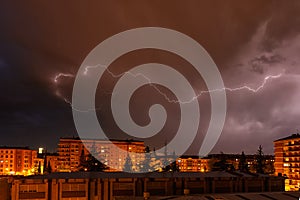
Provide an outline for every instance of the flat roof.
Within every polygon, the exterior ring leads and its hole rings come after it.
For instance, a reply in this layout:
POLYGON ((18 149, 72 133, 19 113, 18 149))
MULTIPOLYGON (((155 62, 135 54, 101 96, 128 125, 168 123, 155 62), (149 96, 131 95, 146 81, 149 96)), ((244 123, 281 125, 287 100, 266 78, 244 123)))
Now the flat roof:
POLYGON ((81 141, 88 140, 101 141, 105 141, 120 142, 145 142, 141 140, 125 139, 101 139, 97 138, 99 139, 88 138, 72 137, 60 137, 60 140, 72 140, 81 141))
POLYGON ((0 146, 0 149, 10 149, 11 150, 16 149, 27 150, 31 150, 28 146, 24 147, 20 147, 6 146, 0 146))
POLYGON ((300 134, 298 133, 294 134, 293 134, 289 136, 275 140, 274 142, 286 140, 295 139, 300 139, 300 134))
POLYGON ((184 200, 188 199, 207 200, 214 200, 212 199, 219 200, 268 200, 272 199, 277 200, 292 200, 299 199, 300 193, 300 192, 262 192, 258 193, 238 193, 218 194, 201 194, 197 195, 179 196, 171 196, 167 198, 159 197, 152 197, 150 198, 156 200, 161 199, 184 200))

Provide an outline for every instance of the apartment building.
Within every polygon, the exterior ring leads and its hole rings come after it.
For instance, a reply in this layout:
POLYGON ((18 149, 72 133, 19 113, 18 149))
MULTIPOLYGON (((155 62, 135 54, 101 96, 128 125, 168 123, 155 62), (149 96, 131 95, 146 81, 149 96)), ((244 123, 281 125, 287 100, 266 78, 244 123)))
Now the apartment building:
MULTIPOLYGON (((82 156, 87 157, 90 153, 98 159, 104 164, 110 167, 108 171, 122 171, 124 167, 127 155, 127 151, 129 152, 142 153, 145 151, 145 147, 144 142, 140 141, 128 140, 113 140, 109 141, 105 140, 83 139, 72 137, 74 138, 60 138, 58 146, 58 158, 57 163, 58 163, 56 171, 61 172, 73 172, 79 170, 80 160, 82 156)), ((143 154, 139 154, 135 155, 132 155, 131 159, 132 165, 132 170, 137 172, 140 165, 143 160, 144 156, 143 154)))
POLYGON ((176 162, 178 166, 180 172, 207 172, 210 170, 209 163, 210 159, 199 158, 198 156, 182 156, 176 160, 176 162))
POLYGON ((44 164, 46 164, 46 166, 44 166, 45 170, 47 170, 47 172, 56 172, 58 171, 59 161, 58 163, 59 155, 56 153, 46 153, 44 156, 43 154, 44 164))
POLYGON ((287 190, 299 190, 300 186, 300 134, 297 133, 287 137, 279 139, 275 141, 274 142, 275 166, 275 175, 282 176, 286 176, 287 178, 285 183, 286 189, 287 190))
POLYGON ((39 162, 37 158, 37 151, 29 149, 28 147, 0 147, 0 175, 30 175, 36 173, 36 172, 38 168, 39 162))

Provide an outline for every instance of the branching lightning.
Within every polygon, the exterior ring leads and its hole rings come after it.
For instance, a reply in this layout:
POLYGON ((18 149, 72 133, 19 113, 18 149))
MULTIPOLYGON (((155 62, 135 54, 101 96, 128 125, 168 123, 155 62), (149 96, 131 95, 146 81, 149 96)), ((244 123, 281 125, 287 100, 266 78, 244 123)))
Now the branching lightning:
MULTIPOLYGON (((251 88, 250 86, 244 85, 239 87, 233 88, 226 87, 217 89, 209 90, 205 90, 201 91, 195 96, 189 100, 187 101, 172 100, 154 84, 152 83, 151 79, 145 76, 144 74, 140 73, 134 74, 129 71, 125 72, 121 74, 115 74, 109 70, 106 66, 101 65, 98 65, 94 66, 87 66, 84 70, 83 75, 88 75, 89 70, 95 68, 102 67, 114 78, 119 78, 125 74, 127 74, 133 77, 134 78, 136 78, 140 76, 144 78, 149 84, 152 87, 160 94, 169 102, 171 103, 175 103, 186 104, 198 99, 202 94, 207 94, 213 92, 228 91, 232 92, 246 90, 253 93, 256 93, 263 89, 267 83, 271 80, 280 78, 283 74, 281 73, 277 75, 270 75, 266 76, 261 84, 256 88, 251 88)), ((56 75, 53 81, 57 83, 59 78, 64 77, 74 77, 74 75, 73 74, 69 74, 59 73, 60 74, 56 75)), ((57 93, 57 96, 63 98, 65 102, 71 105, 72 109, 75 109, 70 101, 60 95, 60 93, 57 93)))
MULTIPOLYGON (((207 90, 201 91, 196 96, 191 99, 187 101, 178 101, 169 99, 167 95, 160 90, 156 85, 152 83, 151 79, 145 76, 144 74, 140 73, 134 74, 128 71, 121 74, 117 74, 117 75, 112 72, 107 68, 106 69, 106 71, 114 78, 119 78, 125 74, 127 74, 133 77, 134 78, 136 78, 140 76, 144 78, 144 79, 148 81, 149 85, 153 87, 158 92, 165 97, 166 100, 171 103, 183 103, 181 104, 190 103, 197 99, 203 94, 214 92, 218 92, 222 91, 227 90, 231 92, 243 90, 247 90, 251 92, 256 93, 263 89, 269 80, 274 79, 280 78, 282 75, 282 73, 281 73, 277 75, 270 75, 265 77, 264 80, 261 85, 256 88, 252 88, 246 85, 235 88, 230 88, 226 87, 218 89, 211 90, 207 90)), ((84 71, 84 75, 87 75, 89 70, 89 69, 94 68, 101 67, 107 67, 102 65, 101 65, 98 65, 94 66, 87 66, 84 71)))
POLYGON ((280 78, 283 74, 281 73, 277 75, 270 75, 265 77, 264 80, 260 86, 255 89, 254 89, 250 87, 245 85, 240 87, 234 88, 224 88, 227 90, 232 92, 234 91, 243 90, 245 89, 250 91, 256 93, 262 89, 263 89, 266 84, 267 84, 268 80, 272 79, 276 79, 280 78))

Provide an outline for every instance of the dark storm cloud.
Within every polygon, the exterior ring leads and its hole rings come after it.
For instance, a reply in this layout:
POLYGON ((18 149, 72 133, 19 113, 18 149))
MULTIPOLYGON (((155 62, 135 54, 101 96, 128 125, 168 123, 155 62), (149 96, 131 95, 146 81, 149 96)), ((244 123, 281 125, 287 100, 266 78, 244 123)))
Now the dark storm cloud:
POLYGON ((279 45, 287 38, 294 37, 299 34, 300 30, 300 18, 299 14, 300 2, 295 0, 293 0, 288 2, 284 1, 274 1, 272 5, 274 10, 270 16, 268 25, 266 31, 266 36, 265 40, 262 44, 262 48, 263 48, 268 51, 272 51, 272 49, 279 45))
POLYGON ((29 50, 13 42, 5 41, 1 41, 0 48, 1 61, 0 73, 1 83, 0 88, 1 92, 0 105, 1 112, 0 113, 1 124, 0 128, 1 140, 1 145, 17 145, 37 147, 37 146, 50 145, 51 149, 55 147, 58 138, 52 137, 56 134, 66 134, 64 131, 74 132, 74 129, 70 131, 71 128, 66 128, 65 125, 72 127, 73 125, 72 120, 68 106, 64 104, 61 100, 54 95, 50 84, 42 82, 39 76, 43 76, 45 79, 49 79, 49 74, 44 73, 44 69, 40 66, 40 72, 37 74, 30 65, 33 61, 29 61, 32 55, 29 50), (61 126, 61 129, 55 130, 57 126, 61 126))
POLYGON ((262 74, 264 73, 264 68, 266 67, 270 67, 274 64, 278 64, 285 60, 282 56, 277 54, 273 55, 272 54, 270 55, 266 54, 264 55, 260 55, 251 60, 249 63, 250 66, 252 71, 262 74))
POLYGON ((295 110, 295 107, 298 107, 298 102, 294 100, 295 94, 299 94, 299 83, 292 78, 288 78, 291 80, 286 80, 282 79, 273 81, 262 91, 254 95, 245 93, 242 95, 238 93, 228 96, 228 116, 224 130, 224 133, 221 137, 219 143, 214 150, 217 152, 223 150, 229 152, 244 151, 250 153, 255 153, 255 151, 260 144, 264 147, 266 153, 272 153, 273 151, 272 141, 295 132, 299 124, 300 112, 295 110), (231 138, 227 138, 230 134, 231 138), (291 112, 293 110, 296 112, 291 112))
POLYGON ((3 59, 1 57, 0 60, 0 69, 6 68, 7 66, 7 65, 3 59))
MULTIPOLYGON (((154 1, 150 2, 142 1, 132 1, 131 5, 121 1, 117 2, 109 1, 99 2, 97 1, 92 4, 75 2, 70 3, 64 2, 58 2, 54 3, 46 2, 40 2, 30 3, 29 1, 15 5, 11 3, 6 3, 1 8, 6 11, 1 13, 2 25, 4 32, 2 32, 3 38, 13 41, 27 50, 36 55, 34 57, 59 61, 65 60, 72 64, 73 68, 77 69, 82 60, 93 47, 106 38, 125 29, 143 26, 159 26, 166 27, 181 31, 191 36, 199 41, 217 61, 221 63, 229 58, 238 50, 239 45, 249 39, 262 19, 266 18, 269 11, 268 3, 254 3, 238 4, 234 1, 228 1, 224 4, 217 1, 205 2, 191 1, 188 3, 182 3, 171 1, 154 1), (11 9, 15 12, 6 12, 11 9)), ((51 69, 58 68, 54 64, 51 69)))
MULTIPOLYGON (((289 4, 277 1, 273 6, 274 11, 266 21, 262 23, 248 44, 243 47, 241 52, 237 57, 236 63, 242 63, 239 68, 235 67, 231 72, 233 72, 235 68, 240 77, 239 82, 255 88, 263 82, 263 78, 269 75, 274 75, 283 74, 280 78, 269 81, 262 90, 256 93, 248 92, 243 92, 229 95, 228 102, 229 107, 228 112, 228 116, 224 130, 219 142, 214 151, 222 151, 234 152, 238 149, 251 153, 255 153, 255 150, 261 143, 264 147, 266 153, 273 153, 273 146, 272 141, 289 135, 296 132, 299 126, 300 113, 298 100, 300 91, 299 72, 299 56, 300 42, 299 37, 300 33, 299 26, 299 15, 295 13, 300 8, 299 3, 289 4), (229 135, 234 137, 227 138, 229 135)), ((235 87, 231 83, 230 86, 235 87)))
MULTIPOLYGON (((158 1, 148 1, 136 0, 129 3, 124 1, 93 1, 89 2, 75 1, 42 1, 2 2, 0 6, 0 74, 2 91, 0 101, 1 111, 0 115, 1 121, 0 133, 3 137, 2 144, 30 144, 35 140, 34 145, 47 144, 53 149, 59 136, 72 135, 76 134, 69 105, 55 95, 56 90, 69 97, 71 93, 73 79, 63 78, 58 86, 53 83, 54 76, 59 72, 75 74, 86 55, 99 43, 110 36, 128 29, 147 26, 158 26, 178 30, 196 39, 209 53, 217 64, 224 77, 225 85, 229 85, 233 82, 238 85, 243 83, 253 71, 260 72, 250 83, 257 85, 262 81, 263 77, 259 76, 273 71, 274 66, 287 63, 291 59, 284 54, 285 48, 278 53, 273 53, 276 49, 281 48, 282 42, 299 34, 299 3, 295 1, 223 1, 158 1), (248 44, 261 26, 267 22, 266 30, 257 48, 259 52, 251 54, 244 54, 239 66, 231 65, 233 60, 248 44), (21 139, 19 135, 27 135, 21 139), (266 52, 272 53, 267 57, 266 52), (19 138, 17 143, 14 138, 19 138)), ((236 147, 229 141, 224 139, 243 132, 247 137, 234 137, 236 143, 243 144, 239 140, 247 142, 245 138, 253 140, 251 150, 262 139, 256 136, 259 131, 271 134, 271 130, 279 136, 278 132, 290 131, 289 127, 295 126, 294 118, 289 121, 283 117, 276 118, 272 112, 286 108, 287 101, 283 97, 297 92, 292 83, 289 87, 282 85, 273 85, 257 95, 242 92, 242 96, 230 93, 228 118, 220 144, 215 148, 233 151, 239 151, 241 147, 236 147), (285 88, 284 94, 274 92, 285 88), (281 127, 276 130, 269 127, 276 127, 279 123, 281 127)), ((292 73, 297 66, 289 69, 292 73)), ((202 84, 195 86, 202 89, 202 84)), ((287 111, 286 115, 293 117, 287 111)), ((266 138, 272 140, 274 136, 266 138)), ((268 142, 268 149, 272 148, 268 142)))

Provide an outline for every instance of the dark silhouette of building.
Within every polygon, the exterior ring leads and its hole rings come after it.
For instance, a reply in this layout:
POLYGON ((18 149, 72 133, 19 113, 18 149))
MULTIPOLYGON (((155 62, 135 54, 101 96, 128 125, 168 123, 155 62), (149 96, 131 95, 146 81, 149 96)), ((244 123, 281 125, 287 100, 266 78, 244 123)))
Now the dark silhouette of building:
MULTIPOLYGON (((90 200, 88 199, 99 200, 109 200, 122 198, 132 199, 135 197, 142 197, 144 192, 149 192, 151 196, 161 196, 182 195, 188 190, 190 194, 204 194, 227 193, 236 193, 257 192, 284 192, 284 178, 265 175, 252 175, 241 173, 230 173, 218 172, 199 173, 161 172, 131 174, 133 173, 107 172, 85 172, 63 173, 52 173, 44 176, 22 177, 16 177, 2 180, 2 186, 6 185, 6 193, 11 200, 31 199, 32 200, 44 200, 49 199, 54 200, 71 199, 90 200)), ((7 200, 7 196, 1 199, 7 200)))

